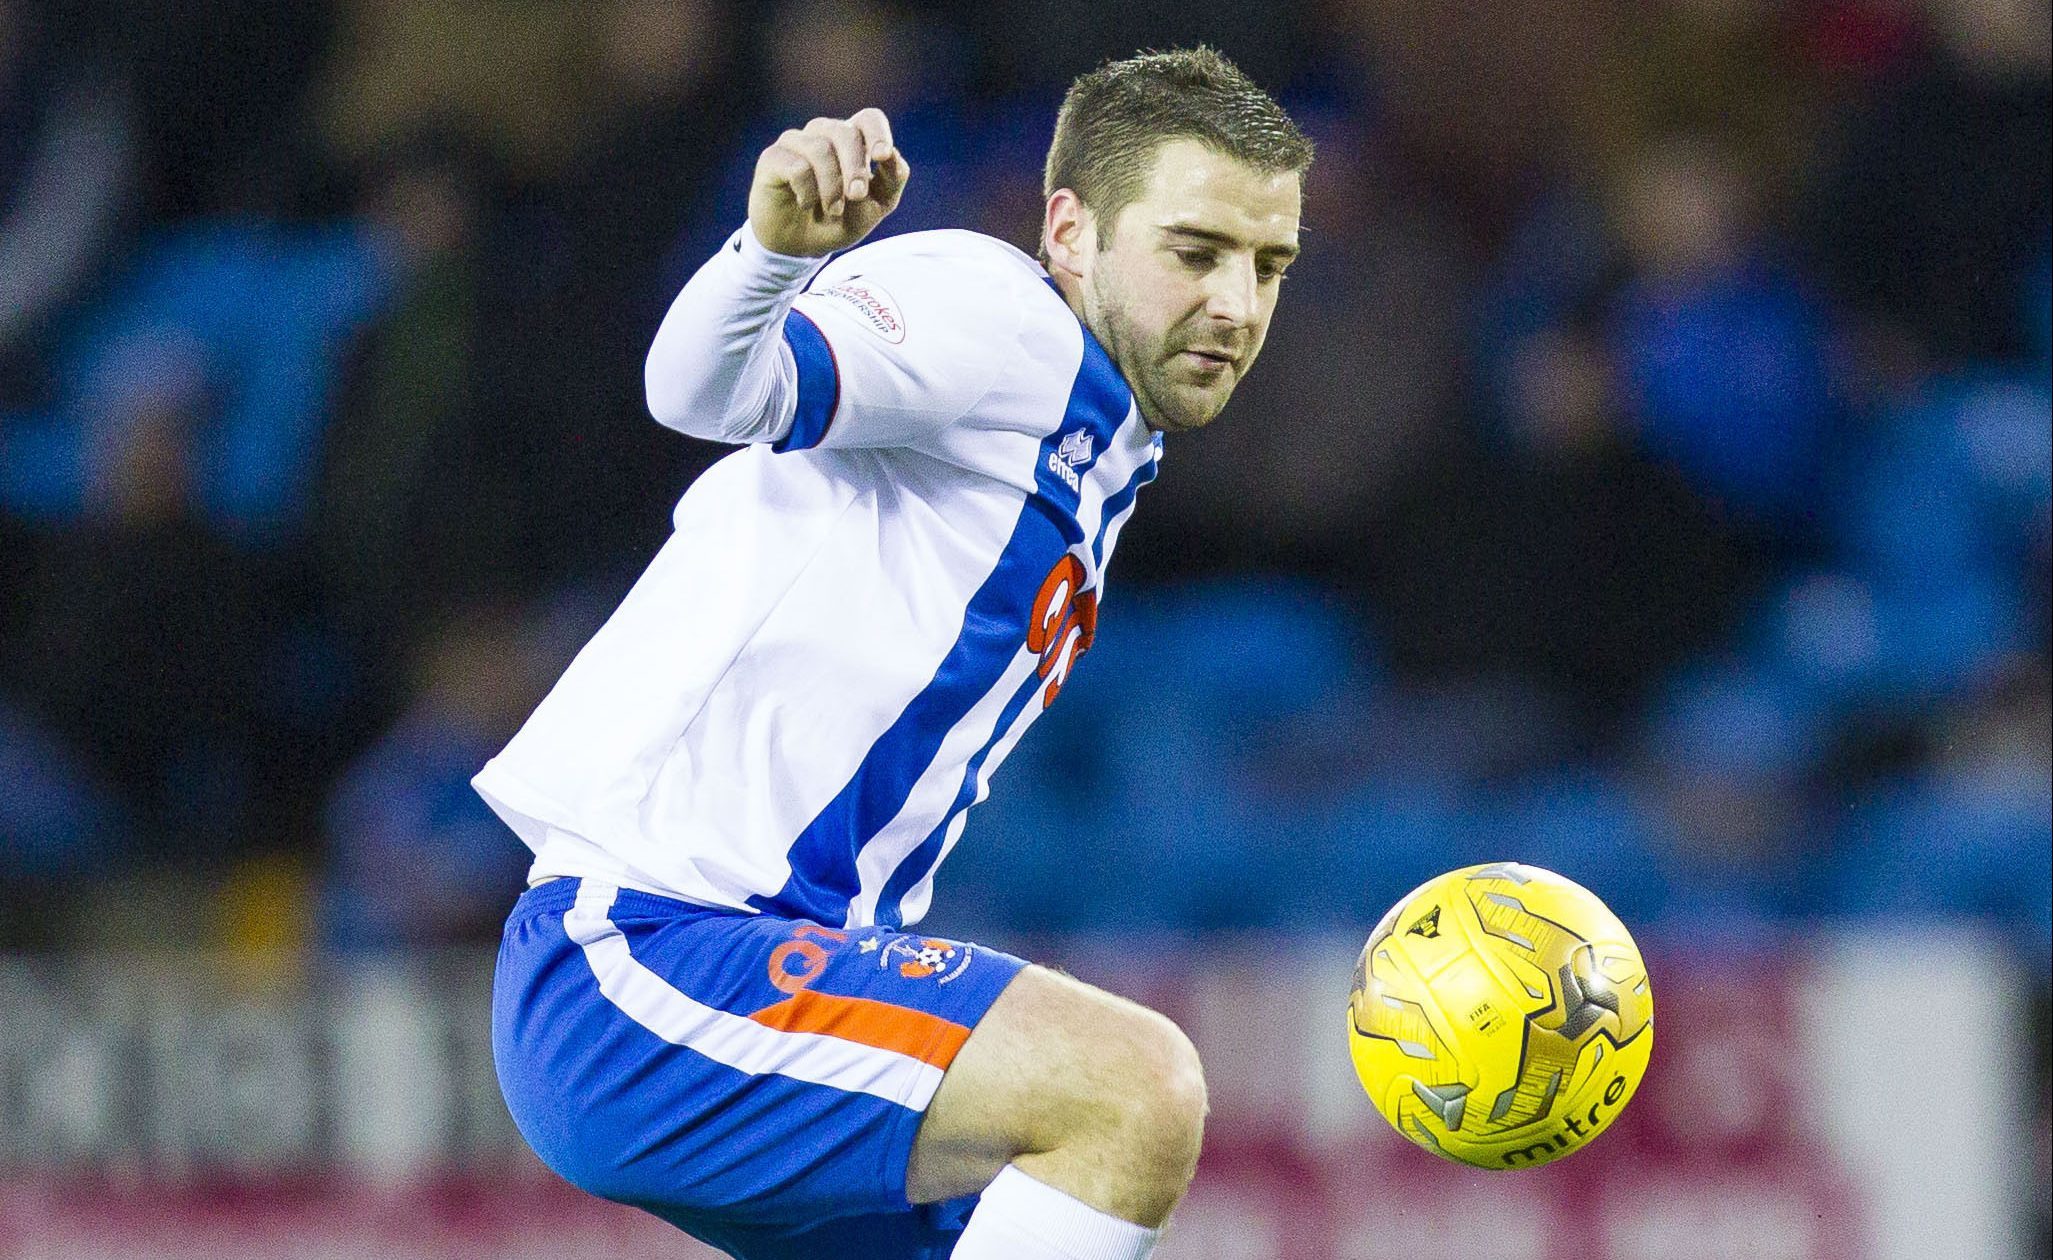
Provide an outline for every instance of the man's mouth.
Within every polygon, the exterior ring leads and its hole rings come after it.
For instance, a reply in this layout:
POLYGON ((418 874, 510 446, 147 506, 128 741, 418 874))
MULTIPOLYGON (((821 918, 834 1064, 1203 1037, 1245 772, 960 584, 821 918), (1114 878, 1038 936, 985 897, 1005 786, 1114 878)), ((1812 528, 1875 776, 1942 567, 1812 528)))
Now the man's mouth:
POLYGON ((1237 357, 1221 350, 1198 348, 1189 348, 1181 352, 1184 356, 1207 368, 1229 367, 1235 364, 1237 357))

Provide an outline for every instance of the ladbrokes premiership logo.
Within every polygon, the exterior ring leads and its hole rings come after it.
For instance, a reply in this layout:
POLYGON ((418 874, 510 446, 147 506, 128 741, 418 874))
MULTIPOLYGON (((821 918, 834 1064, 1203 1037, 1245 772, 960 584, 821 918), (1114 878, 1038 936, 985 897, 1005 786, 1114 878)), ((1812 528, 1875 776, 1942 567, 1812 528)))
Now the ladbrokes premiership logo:
POLYGON ((868 329, 892 344, 903 343, 906 327, 898 305, 888 292, 866 279, 853 277, 822 291, 820 296, 839 300, 868 329))

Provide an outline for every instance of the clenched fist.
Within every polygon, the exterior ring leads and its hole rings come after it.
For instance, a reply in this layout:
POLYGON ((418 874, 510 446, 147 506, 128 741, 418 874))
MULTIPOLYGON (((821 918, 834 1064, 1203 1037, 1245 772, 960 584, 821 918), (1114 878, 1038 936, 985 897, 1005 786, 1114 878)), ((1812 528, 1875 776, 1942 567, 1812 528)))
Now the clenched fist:
POLYGON ((893 144, 889 122, 880 110, 869 107, 844 120, 815 118, 801 130, 788 130, 759 157, 750 193, 748 215, 757 238, 772 252, 798 256, 820 256, 854 246, 897 206, 910 174, 909 165, 893 144))

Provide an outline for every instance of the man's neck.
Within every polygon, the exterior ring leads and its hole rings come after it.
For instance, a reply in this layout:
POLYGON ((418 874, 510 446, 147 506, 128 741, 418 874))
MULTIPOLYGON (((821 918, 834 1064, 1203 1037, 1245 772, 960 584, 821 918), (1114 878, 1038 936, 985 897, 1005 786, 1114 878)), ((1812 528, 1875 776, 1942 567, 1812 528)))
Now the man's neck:
POLYGON ((1085 316, 1081 285, 1080 281, 1072 274, 1052 270, 1048 272, 1050 281, 1081 324, 1088 328, 1089 324, 1085 316))

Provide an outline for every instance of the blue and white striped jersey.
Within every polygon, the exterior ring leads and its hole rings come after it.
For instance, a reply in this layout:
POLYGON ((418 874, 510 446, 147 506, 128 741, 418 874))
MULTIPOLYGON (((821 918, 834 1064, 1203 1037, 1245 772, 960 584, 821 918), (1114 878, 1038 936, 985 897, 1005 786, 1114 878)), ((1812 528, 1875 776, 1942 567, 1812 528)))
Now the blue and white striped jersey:
POLYGON ((745 227, 685 287, 659 333, 648 364, 651 408, 662 422, 701 436, 753 443, 710 468, 677 504, 674 536, 508 746, 474 780, 486 800, 538 852, 534 875, 579 875, 710 905, 769 911, 838 926, 910 925, 928 910, 933 878, 1000 763, 1057 692, 1092 638, 1109 559, 1141 486, 1154 477, 1161 449, 1117 370, 1031 257, 970 231, 921 232, 875 242, 826 262, 769 255, 745 227))

